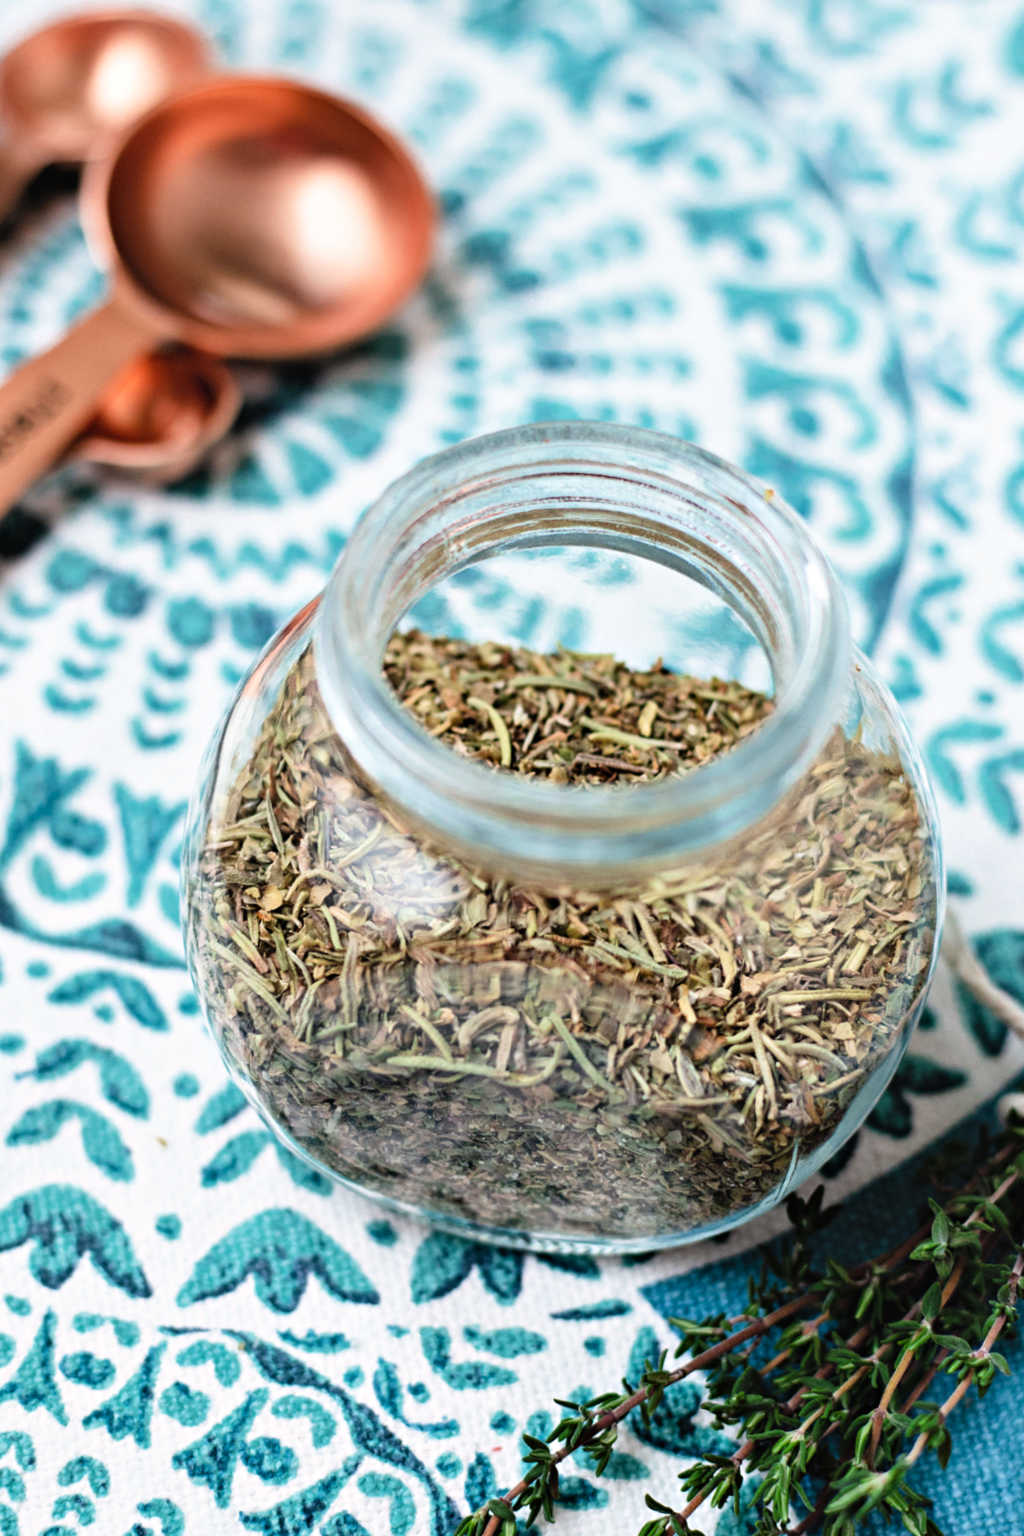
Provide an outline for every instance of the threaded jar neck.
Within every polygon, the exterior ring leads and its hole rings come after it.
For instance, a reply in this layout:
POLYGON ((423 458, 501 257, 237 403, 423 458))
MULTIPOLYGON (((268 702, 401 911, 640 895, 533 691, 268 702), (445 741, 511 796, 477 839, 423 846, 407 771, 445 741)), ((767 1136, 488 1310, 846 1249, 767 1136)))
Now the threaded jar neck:
POLYGON ((318 614, 315 642, 318 683, 337 731, 364 776, 441 845, 521 877, 601 885, 703 856, 763 818, 805 771, 844 712, 852 659, 847 605, 832 569, 796 514, 764 487, 704 451, 661 434, 616 425, 573 422, 532 425, 472 440, 429 458, 392 485, 361 518, 327 586, 318 614), (767 720, 729 752, 674 778, 628 788, 567 787, 496 771, 460 757, 425 733, 390 690, 381 668, 388 638, 405 613, 431 588, 468 566, 508 551, 567 545, 598 547, 652 560, 703 585, 733 609, 762 645, 774 678, 775 708, 767 720))

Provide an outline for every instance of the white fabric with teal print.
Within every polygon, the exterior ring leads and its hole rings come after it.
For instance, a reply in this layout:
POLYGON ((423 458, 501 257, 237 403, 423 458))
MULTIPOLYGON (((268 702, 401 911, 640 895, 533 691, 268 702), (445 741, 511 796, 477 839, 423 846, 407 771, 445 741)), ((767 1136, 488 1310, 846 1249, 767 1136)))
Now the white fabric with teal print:
MULTIPOLYGON (((434 274, 397 323, 351 355, 326 364, 245 370, 246 410, 208 469, 166 493, 70 471, 35 490, 1 531, 0 643, 0 1536, 213 1536, 242 1529, 268 1536, 448 1536, 465 1509, 516 1480, 520 1431, 544 1432, 551 1400, 608 1388, 667 1342, 669 1314, 732 1307, 773 1219, 713 1245, 628 1263, 524 1257, 433 1234, 331 1189, 277 1146, 226 1079, 182 970, 175 876, 185 797, 228 694, 269 632, 319 588, 359 510, 398 473, 438 446, 521 420, 579 416, 632 421, 690 437, 771 481, 809 521, 845 578, 858 635, 903 703, 938 786, 955 908, 997 982, 1024 999, 1024 6, 956 0, 375 0, 205 0, 194 13, 233 65, 290 70, 361 99, 413 142, 441 196, 445 224, 434 274)), ((1017 1074, 1022 1052, 996 1020, 941 974, 923 1028, 868 1126, 829 1172, 830 1195, 847 1199, 835 1240, 850 1255, 880 1248, 917 1199, 910 1158, 1017 1074)), ((637 641, 677 658, 693 640, 657 584, 643 589, 612 559, 521 560, 510 579, 477 571, 422 613, 434 626, 586 647, 594 594, 649 626, 637 641)), ((0 251, 0 345, 5 366, 50 340, 101 288, 67 201, 33 205, 0 251)), ((625 1433, 604 1480, 576 1467, 564 1481, 563 1536, 622 1536, 641 1523, 644 1487, 671 1499, 682 1460, 727 1442, 708 1427, 691 1383, 674 1390, 649 1431, 625 1433)), ((1012 1380, 959 1410, 950 1472, 922 1471, 942 1524, 963 1536, 1019 1531, 1020 1389, 1012 1380)), ((743 662, 741 636, 715 631, 724 669, 743 662)), ((28 20, 11 2, 0 15, 5 40, 28 20)), ((750 1520, 726 1512, 717 1530, 736 1536, 750 1520)))

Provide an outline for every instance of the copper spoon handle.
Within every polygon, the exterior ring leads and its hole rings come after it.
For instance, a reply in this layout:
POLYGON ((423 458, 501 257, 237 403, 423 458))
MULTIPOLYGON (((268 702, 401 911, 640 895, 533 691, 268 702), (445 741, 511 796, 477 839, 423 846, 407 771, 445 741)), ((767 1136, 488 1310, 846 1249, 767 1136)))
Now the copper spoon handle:
POLYGON ((11 144, 0 145, 0 223, 4 220, 16 205, 27 183, 45 162, 42 158, 14 149, 11 144))
POLYGON ((156 337, 153 326, 122 307, 114 298, 85 316, 52 348, 24 363, 0 385, 0 514, 9 509, 36 479, 52 466, 94 414, 101 395, 120 369, 154 344, 156 337))

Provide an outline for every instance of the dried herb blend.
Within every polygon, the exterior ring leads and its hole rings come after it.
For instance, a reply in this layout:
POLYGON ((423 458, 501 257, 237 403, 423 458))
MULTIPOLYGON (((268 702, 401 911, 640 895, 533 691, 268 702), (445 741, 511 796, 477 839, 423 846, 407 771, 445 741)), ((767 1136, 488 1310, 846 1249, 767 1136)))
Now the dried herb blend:
MULTIPOLYGON (((914 793, 895 758, 835 732, 809 773, 765 822, 714 860, 650 876, 642 886, 614 891, 538 890, 476 868, 426 844, 361 781, 325 713, 308 647, 292 667, 225 802, 214 807, 190 900, 193 952, 210 1020, 272 1119, 313 1158, 364 1188, 433 1212, 514 1231, 596 1237, 663 1237, 719 1221, 776 1193, 801 1155, 821 1146, 916 1010, 928 968, 935 906, 934 879, 914 793)), ((699 681, 661 668, 637 673, 609 656, 551 655, 410 634, 392 637, 384 666, 395 692, 428 731, 465 756, 564 783, 632 783, 688 770, 757 728, 772 706, 764 696, 729 681, 699 681)))

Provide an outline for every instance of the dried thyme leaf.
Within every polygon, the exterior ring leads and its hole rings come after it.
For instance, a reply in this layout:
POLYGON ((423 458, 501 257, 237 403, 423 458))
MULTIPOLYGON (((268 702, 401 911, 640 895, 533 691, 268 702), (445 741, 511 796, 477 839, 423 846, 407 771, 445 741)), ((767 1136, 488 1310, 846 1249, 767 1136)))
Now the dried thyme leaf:
MULTIPOLYGON (((935 909, 934 876, 916 802, 898 761, 836 731, 800 784, 739 845, 613 893, 522 886, 428 847, 363 783, 330 725, 307 648, 286 677, 247 760, 209 825, 190 900, 192 944, 209 1017, 230 1056, 256 1087, 272 1120, 322 1164, 367 1189, 433 1212, 510 1230, 652 1239, 713 1224, 776 1193, 800 1158, 823 1145, 917 1007, 928 966, 935 909)), ((389 684, 426 731, 458 753, 508 771, 569 784, 632 784, 686 771, 731 748, 767 717, 771 700, 734 682, 631 669, 610 655, 543 654, 410 632, 391 638, 384 662, 389 684)))

